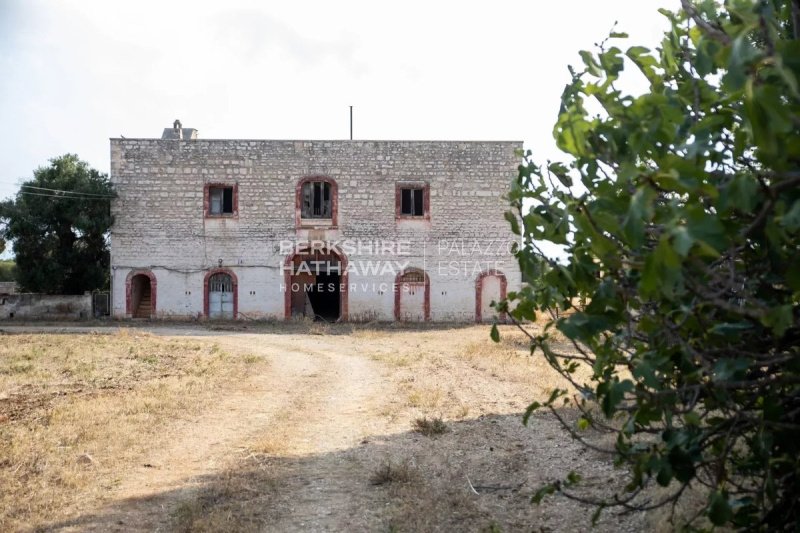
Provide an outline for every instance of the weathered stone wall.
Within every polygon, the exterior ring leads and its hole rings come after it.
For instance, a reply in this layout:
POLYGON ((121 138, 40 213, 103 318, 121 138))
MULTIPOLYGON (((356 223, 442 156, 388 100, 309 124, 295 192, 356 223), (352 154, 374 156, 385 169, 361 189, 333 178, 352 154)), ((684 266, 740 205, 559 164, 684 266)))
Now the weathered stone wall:
POLYGON ((90 293, 82 295, 50 295, 34 293, 19 293, 11 295, 0 296, 0 320, 17 319, 53 319, 57 320, 90 318, 92 314, 92 297, 90 293))
POLYGON ((0 295, 9 295, 17 293, 17 286, 16 282, 12 281, 10 282, 0 282, 0 295))
POLYGON ((203 316, 204 278, 209 268, 226 267, 238 278, 238 311, 244 318, 284 318, 284 274, 281 268, 287 256, 286 243, 316 239, 351 243, 341 246, 353 271, 349 274, 348 313, 349 320, 393 320, 395 268, 405 266, 423 269, 430 277, 430 320, 474 321, 476 315, 476 280, 481 272, 496 270, 505 274, 510 291, 520 284, 519 268, 508 250, 513 237, 502 214, 508 209, 505 197, 520 161, 515 154, 521 142, 319 141, 193 140, 111 139, 111 179, 119 196, 113 203, 112 254, 113 316, 126 316, 126 280, 133 269, 151 270, 157 281, 156 316, 197 317, 203 316), (297 228, 296 220, 296 192, 298 181, 307 176, 322 176, 334 179, 338 187, 338 227, 297 228), (430 192, 430 220, 396 220, 396 183, 428 183, 430 192), (227 218, 204 218, 204 186, 210 183, 236 184, 238 216, 227 218), (399 242, 401 255, 369 251, 367 242, 386 247, 399 242))

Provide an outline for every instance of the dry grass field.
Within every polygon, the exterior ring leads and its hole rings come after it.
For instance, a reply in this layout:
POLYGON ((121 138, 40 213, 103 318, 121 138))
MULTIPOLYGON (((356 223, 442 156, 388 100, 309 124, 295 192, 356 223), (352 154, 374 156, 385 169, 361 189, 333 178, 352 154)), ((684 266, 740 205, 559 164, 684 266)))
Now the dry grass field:
MULTIPOLYGON (((540 507, 528 502, 538 484, 582 469, 589 489, 606 494, 624 478, 604 457, 584 450, 565 435, 551 416, 535 415, 528 427, 521 425, 521 413, 531 400, 545 399, 560 380, 540 356, 531 357, 522 333, 503 326, 499 345, 489 340, 487 326, 448 326, 413 328, 386 326, 297 324, 218 328, 164 326, 146 329, 102 329, 103 333, 0 333, 0 530, 7 531, 532 531, 588 530, 591 511, 559 497, 540 507)), ((598 526, 601 531, 642 530, 648 517, 607 515, 598 526)))
POLYGON ((231 357, 212 342, 164 339, 145 333, 120 330, 114 335, 17 335, 0 337, 0 487, 0 530, 32 528, 64 515, 85 502, 94 501, 123 482, 126 469, 140 460, 147 449, 168 439, 168 428, 175 420, 206 409, 219 389, 245 376, 247 371, 263 360, 253 357, 231 357))

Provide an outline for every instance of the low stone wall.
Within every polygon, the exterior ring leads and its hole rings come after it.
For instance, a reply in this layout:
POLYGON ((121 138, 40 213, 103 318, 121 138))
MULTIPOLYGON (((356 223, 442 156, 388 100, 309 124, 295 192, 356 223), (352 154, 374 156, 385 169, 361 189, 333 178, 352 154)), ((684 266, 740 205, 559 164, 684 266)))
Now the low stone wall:
POLYGON ((22 293, 12 295, 0 296, 0 320, 29 319, 87 319, 92 317, 92 297, 90 293, 82 295, 52 295, 33 293, 22 293))
POLYGON ((10 281, 12 282, 0 282, 0 295, 4 295, 17 294, 16 286, 16 282, 10 281))

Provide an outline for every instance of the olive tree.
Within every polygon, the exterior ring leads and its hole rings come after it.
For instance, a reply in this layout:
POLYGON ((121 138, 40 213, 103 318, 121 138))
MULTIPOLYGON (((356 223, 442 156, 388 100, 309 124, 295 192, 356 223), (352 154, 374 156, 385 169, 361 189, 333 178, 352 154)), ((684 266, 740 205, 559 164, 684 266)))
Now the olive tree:
POLYGON ((533 352, 540 352, 574 387, 554 390, 547 402, 532 404, 524 416, 527 424, 534 409, 550 408, 573 437, 592 447, 591 428, 617 436, 609 451, 631 474, 626 487, 607 499, 590 498, 580 489, 580 471, 541 487, 534 501, 554 492, 596 504, 599 511, 610 506, 636 511, 675 504, 688 494, 702 495, 699 512, 684 519, 698 527, 708 523, 750 529, 794 529, 800 516, 800 38, 800 0, 683 1, 676 12, 661 10, 671 24, 657 49, 621 45, 627 35, 615 32, 594 51, 580 52, 585 65, 571 71, 553 134, 566 160, 537 165, 528 151, 511 194, 512 209, 506 217, 522 241, 516 256, 529 283, 498 306, 520 325, 544 313, 548 323, 538 334, 529 333, 533 352), (641 94, 627 94, 619 88, 622 73, 646 77, 648 88, 641 94), (542 241, 562 246, 565 256, 554 260, 541 251, 542 241), (578 378, 580 365, 589 365, 591 379, 578 378), (564 403, 579 413, 577 421, 564 415, 564 403), (554 329, 566 337, 568 349, 554 340, 554 329))
POLYGON ((110 200, 113 196, 113 189, 106 175, 95 170, 75 155, 68 154, 51 160, 49 166, 37 168, 32 179, 22 184, 15 198, 0 203, 0 237, 12 242, 16 261, 15 278, 23 291, 68 294, 80 294, 85 291, 104 288, 108 285, 109 257, 108 234, 111 225, 110 200))

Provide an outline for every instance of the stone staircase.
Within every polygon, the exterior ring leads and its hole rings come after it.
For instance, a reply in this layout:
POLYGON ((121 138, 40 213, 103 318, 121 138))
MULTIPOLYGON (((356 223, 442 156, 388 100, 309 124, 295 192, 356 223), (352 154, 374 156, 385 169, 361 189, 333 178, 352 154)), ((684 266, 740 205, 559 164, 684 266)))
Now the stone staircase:
POLYGON ((151 295, 149 289, 142 296, 138 306, 134 313, 134 318, 151 318, 151 295))

